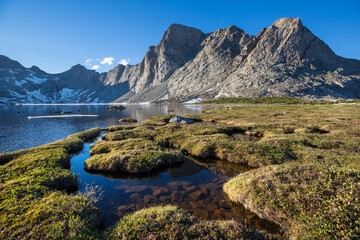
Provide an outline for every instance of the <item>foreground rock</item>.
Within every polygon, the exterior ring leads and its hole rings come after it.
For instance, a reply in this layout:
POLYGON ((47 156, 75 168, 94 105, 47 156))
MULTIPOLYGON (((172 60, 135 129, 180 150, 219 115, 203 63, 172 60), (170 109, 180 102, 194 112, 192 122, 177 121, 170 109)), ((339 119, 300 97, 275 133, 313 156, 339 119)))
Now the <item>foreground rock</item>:
POLYGON ((193 120, 192 120, 188 118, 183 117, 176 115, 170 119, 169 122, 170 123, 180 123, 189 124, 193 123, 193 120))

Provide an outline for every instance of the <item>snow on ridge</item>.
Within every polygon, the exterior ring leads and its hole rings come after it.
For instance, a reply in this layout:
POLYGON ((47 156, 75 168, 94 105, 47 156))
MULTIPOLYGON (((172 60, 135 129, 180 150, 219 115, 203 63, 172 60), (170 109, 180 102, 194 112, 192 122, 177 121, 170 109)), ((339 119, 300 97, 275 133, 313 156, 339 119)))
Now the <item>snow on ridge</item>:
POLYGON ((167 93, 165 96, 158 100, 167 100, 169 98, 167 93))
POLYGON ((194 98, 185 102, 184 103, 186 104, 197 103, 202 101, 202 99, 200 98, 194 98))
POLYGON ((32 82, 36 84, 40 84, 45 82, 49 79, 47 78, 41 78, 34 76, 30 77, 26 77, 25 80, 32 82))

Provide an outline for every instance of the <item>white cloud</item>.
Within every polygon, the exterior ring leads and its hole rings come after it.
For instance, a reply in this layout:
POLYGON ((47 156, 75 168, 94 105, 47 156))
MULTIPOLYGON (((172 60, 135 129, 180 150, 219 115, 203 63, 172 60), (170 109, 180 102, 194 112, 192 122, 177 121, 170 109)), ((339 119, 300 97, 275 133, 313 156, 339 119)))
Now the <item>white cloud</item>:
POLYGON ((130 59, 121 59, 118 63, 126 66, 127 65, 129 64, 130 59))
POLYGON ((105 64, 112 65, 114 60, 114 58, 112 57, 106 57, 101 61, 100 62, 101 64, 105 64))
POLYGON ((92 64, 90 63, 94 60, 92 59, 86 59, 85 61, 85 65, 91 66, 92 64))
POLYGON ((99 65, 95 65, 91 67, 93 68, 91 69, 96 70, 100 68, 100 66, 99 65))

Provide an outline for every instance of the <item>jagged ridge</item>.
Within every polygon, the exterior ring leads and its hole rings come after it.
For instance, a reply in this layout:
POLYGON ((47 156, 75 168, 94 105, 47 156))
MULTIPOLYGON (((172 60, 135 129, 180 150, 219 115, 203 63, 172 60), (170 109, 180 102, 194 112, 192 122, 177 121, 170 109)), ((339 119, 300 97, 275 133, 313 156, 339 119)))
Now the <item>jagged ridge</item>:
POLYGON ((35 67, 28 69, 4 56, 0 56, 0 101, 11 100, 19 101, 52 102, 107 102, 116 100, 117 102, 182 101, 197 97, 208 99, 219 97, 257 97, 284 96, 306 98, 360 98, 360 61, 339 57, 322 41, 318 38, 296 18, 283 18, 276 21, 270 26, 261 30, 257 36, 252 36, 235 26, 205 34, 197 29, 177 24, 170 25, 158 45, 149 47, 144 59, 137 65, 118 65, 107 73, 99 74, 78 64, 68 71, 58 74, 48 74, 35 67))

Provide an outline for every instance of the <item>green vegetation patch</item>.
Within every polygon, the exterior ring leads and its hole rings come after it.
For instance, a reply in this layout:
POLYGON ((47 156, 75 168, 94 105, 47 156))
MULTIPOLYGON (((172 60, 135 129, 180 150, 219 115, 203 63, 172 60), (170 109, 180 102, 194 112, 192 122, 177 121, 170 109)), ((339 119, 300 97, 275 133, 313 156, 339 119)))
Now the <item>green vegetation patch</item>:
POLYGON ((325 105, 343 103, 356 103, 360 101, 358 99, 350 100, 339 99, 330 101, 328 100, 308 100, 296 98, 286 97, 265 97, 261 98, 218 98, 216 99, 203 101, 198 104, 308 104, 313 105, 320 104, 325 105))
POLYGON ((82 139, 88 139, 95 136, 94 132, 100 132, 93 129, 79 134, 71 135, 67 139, 48 144, 38 147, 6 154, 0 154, 0 159, 6 159, 0 167, 0 213, 1 239, 91 239, 97 236, 99 213, 92 203, 96 200, 87 194, 68 195, 78 187, 77 177, 69 172, 70 152, 76 148, 82 147, 82 139))
POLYGON ((155 207, 144 209, 133 214, 128 215, 121 219, 118 223, 110 232, 109 239, 192 239, 272 239, 276 238, 263 232, 258 232, 235 221, 204 221, 198 220, 177 207, 173 206, 165 206, 163 207, 155 207))
POLYGON ((85 161, 85 167, 87 170, 98 171, 123 172, 132 173, 141 173, 148 172, 161 166, 168 165, 178 162, 182 162, 184 159, 182 154, 177 151, 164 149, 152 141, 138 138, 128 139, 120 141, 103 141, 96 143, 94 147, 91 149, 91 153, 94 154, 91 158, 85 161))
POLYGON ((149 128, 143 126, 139 126, 135 128, 126 128, 119 131, 111 132, 103 135, 102 138, 103 140, 112 141, 116 141, 123 140, 129 138, 137 138, 152 139, 154 135, 154 131, 149 128))
POLYGON ((283 226, 287 231, 288 237, 295 239, 317 239, 321 238, 330 239, 355 239, 360 236, 360 172, 346 170, 333 166, 317 164, 318 165, 310 165, 288 164, 289 165, 271 166, 250 171, 240 175, 232 179, 224 185, 224 190, 232 201, 242 203, 248 208, 261 216, 276 222, 283 226))

